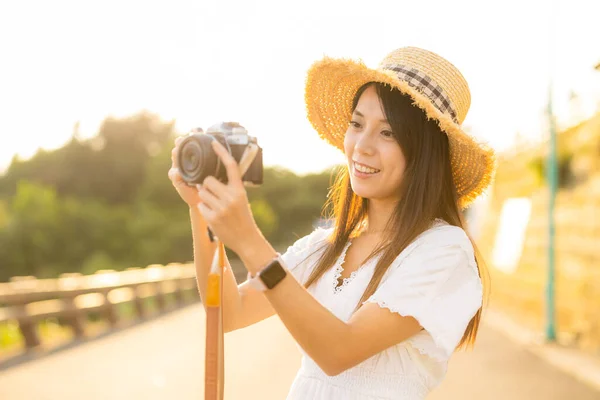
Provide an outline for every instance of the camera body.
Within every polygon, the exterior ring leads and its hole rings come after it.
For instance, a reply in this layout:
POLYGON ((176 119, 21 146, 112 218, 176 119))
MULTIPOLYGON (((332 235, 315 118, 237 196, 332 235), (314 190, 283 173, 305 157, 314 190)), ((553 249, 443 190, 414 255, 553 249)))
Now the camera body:
MULTIPOLYGON (((190 185, 202 184, 206 177, 213 176, 223 183, 228 183, 227 172, 218 155, 214 151, 211 144, 215 139, 224 146, 240 166, 243 156, 250 146, 258 148, 256 154, 242 177, 243 183, 248 186, 257 186, 263 183, 263 164, 262 149, 258 145, 256 138, 248 135, 247 130, 237 122, 222 122, 207 129, 205 134, 201 128, 193 129, 189 135, 183 139, 179 147, 176 162, 183 180, 190 185)), ((246 165, 248 160, 244 160, 246 165)))

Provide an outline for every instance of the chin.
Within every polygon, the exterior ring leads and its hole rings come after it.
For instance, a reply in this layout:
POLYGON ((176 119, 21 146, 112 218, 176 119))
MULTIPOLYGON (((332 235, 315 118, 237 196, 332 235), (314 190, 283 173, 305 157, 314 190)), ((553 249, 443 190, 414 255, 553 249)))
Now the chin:
POLYGON ((390 199, 390 194, 383 192, 380 190, 372 190, 376 188, 367 188, 363 186, 359 185, 355 185, 355 184, 351 182, 351 187, 354 193, 358 196, 362 198, 373 200, 385 200, 390 199))
POLYGON ((375 194, 373 190, 369 190, 365 188, 360 185, 356 185, 351 182, 351 186, 354 193, 358 196, 362 198, 370 198, 377 197, 377 193, 376 192, 375 194))

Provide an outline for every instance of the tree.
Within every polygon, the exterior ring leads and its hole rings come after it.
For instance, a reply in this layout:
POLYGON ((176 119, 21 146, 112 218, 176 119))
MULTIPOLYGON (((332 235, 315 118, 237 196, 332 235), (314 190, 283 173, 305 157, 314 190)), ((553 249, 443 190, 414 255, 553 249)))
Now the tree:
MULTIPOLYGON (((105 120, 96 136, 84 141, 76 134, 77 125, 70 141, 61 148, 51 151, 40 151, 29 160, 14 159, 0 183, 0 281, 15 275, 35 275, 39 277, 54 277, 63 272, 92 272, 98 268, 119 270, 129 267, 191 261, 193 257, 192 240, 188 209, 176 192, 167 176, 171 164, 170 155, 175 136, 174 122, 164 122, 151 113, 142 113, 129 118, 105 120)), ((264 168, 264 184, 257 188, 248 188, 250 206, 256 222, 267 239, 276 247, 283 246, 310 232, 314 222, 320 215, 331 179, 331 171, 301 177, 283 168, 264 168)))

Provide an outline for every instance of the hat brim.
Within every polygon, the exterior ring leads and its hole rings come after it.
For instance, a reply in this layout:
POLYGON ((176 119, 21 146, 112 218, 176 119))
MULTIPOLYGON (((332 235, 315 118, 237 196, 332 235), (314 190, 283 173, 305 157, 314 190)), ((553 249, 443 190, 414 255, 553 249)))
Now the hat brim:
POLYGON ((413 104, 422 109, 429 119, 434 119, 442 131, 448 135, 453 178, 457 189, 459 207, 466 208, 489 186, 493 178, 496 162, 495 152, 486 144, 475 139, 466 133, 462 129, 450 116, 439 111, 428 98, 397 77, 393 71, 382 71, 368 68, 363 62, 346 59, 335 59, 326 57, 312 65, 307 74, 305 92, 305 98, 308 119, 321 138, 342 151, 344 138, 352 112, 352 102, 358 89, 368 82, 378 82, 386 84, 410 96, 413 100, 413 104))

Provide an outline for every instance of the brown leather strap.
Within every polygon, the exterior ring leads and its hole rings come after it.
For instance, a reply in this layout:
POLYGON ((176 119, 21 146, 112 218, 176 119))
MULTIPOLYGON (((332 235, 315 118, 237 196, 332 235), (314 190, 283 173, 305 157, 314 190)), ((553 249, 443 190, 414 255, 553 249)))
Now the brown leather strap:
POLYGON ((205 400, 223 400, 224 394, 224 347, 222 306, 223 298, 223 272, 225 261, 225 251, 222 243, 217 240, 217 245, 218 259, 213 261, 213 265, 207 279, 206 320, 206 345, 205 368, 205 400), (215 261, 219 264, 214 265, 215 261))

